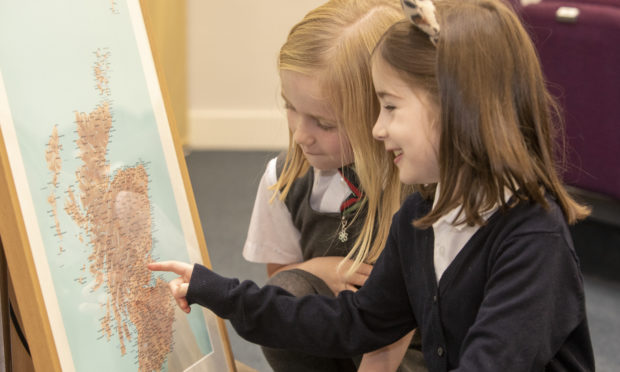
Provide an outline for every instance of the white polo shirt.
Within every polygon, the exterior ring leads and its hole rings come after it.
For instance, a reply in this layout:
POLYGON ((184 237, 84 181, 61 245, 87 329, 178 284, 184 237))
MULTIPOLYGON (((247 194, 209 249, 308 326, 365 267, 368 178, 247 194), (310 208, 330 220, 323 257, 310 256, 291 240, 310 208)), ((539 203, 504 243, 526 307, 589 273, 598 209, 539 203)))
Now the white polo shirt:
MULTIPOLYGON (((248 261, 262 263, 289 264, 303 261, 302 250, 300 244, 300 232, 293 224, 292 217, 284 202, 279 199, 279 192, 274 200, 270 202, 274 192, 268 188, 277 182, 276 165, 276 157, 268 163, 259 185, 246 240, 243 250, 243 257, 248 261)), ((321 171, 314 169, 314 181, 310 198, 310 205, 313 210, 323 213, 338 213, 341 204, 350 195, 351 191, 337 170, 321 171)))

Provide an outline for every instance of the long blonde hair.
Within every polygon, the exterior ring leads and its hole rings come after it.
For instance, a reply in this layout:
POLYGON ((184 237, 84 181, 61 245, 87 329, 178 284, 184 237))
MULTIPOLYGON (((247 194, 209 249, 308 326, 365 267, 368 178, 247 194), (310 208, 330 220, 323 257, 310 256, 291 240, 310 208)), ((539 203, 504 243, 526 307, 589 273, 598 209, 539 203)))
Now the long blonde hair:
MULTIPOLYGON (((403 16, 398 0, 332 0, 308 13, 305 18, 292 28, 287 40, 281 49, 278 62, 280 71, 287 70, 317 77, 326 97, 337 117, 338 124, 349 139, 354 157, 355 167, 364 196, 366 213, 361 231, 347 257, 355 260, 348 273, 352 273, 362 262, 374 263, 383 249, 388 234, 391 217, 399 207, 403 197, 405 186, 401 186, 392 156, 386 152, 382 144, 372 138, 372 128, 380 110, 372 82, 370 56, 376 44, 386 30, 403 16)), ((300 148, 289 135, 289 147, 282 173, 273 189, 281 192, 280 199, 285 198, 293 182, 307 172, 309 165, 300 148)))

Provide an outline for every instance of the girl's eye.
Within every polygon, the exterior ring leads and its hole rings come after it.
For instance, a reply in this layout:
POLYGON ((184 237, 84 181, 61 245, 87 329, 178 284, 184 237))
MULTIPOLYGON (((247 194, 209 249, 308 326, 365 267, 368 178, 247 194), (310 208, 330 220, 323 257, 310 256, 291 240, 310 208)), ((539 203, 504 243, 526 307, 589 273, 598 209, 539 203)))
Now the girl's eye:
POLYGON ((385 105, 383 106, 386 111, 393 111, 396 107, 392 105, 385 105))
POLYGON ((321 129, 325 131, 327 131, 332 130, 336 128, 336 126, 331 124, 320 122, 322 121, 317 120, 317 126, 321 129))

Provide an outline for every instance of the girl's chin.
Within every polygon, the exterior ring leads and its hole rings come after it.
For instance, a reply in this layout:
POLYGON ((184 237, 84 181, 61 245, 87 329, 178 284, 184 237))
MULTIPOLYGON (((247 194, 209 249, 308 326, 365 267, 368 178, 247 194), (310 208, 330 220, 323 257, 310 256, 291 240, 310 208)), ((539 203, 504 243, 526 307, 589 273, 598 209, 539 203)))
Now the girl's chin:
POLYGON ((323 171, 334 170, 342 167, 341 162, 330 158, 325 156, 313 155, 305 155, 306 159, 311 166, 315 169, 323 171))
POLYGON ((322 171, 334 170, 340 167, 340 165, 330 164, 332 163, 329 164, 325 162, 317 161, 313 161, 307 158, 309 163, 314 169, 322 171))
POLYGON ((415 176, 405 173, 400 169, 399 170, 399 178, 400 182, 407 185, 422 184, 415 176))

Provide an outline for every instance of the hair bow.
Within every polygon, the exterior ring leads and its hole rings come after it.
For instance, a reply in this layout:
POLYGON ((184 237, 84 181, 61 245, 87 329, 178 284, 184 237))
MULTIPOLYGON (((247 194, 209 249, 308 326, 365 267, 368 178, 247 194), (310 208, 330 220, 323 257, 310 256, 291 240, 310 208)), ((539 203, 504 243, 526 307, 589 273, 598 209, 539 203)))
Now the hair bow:
POLYGON ((417 27, 427 34, 428 34, 431 41, 436 46, 439 38, 440 27, 436 19, 435 12, 435 6, 431 0, 401 0, 401 4, 406 17, 417 27))

